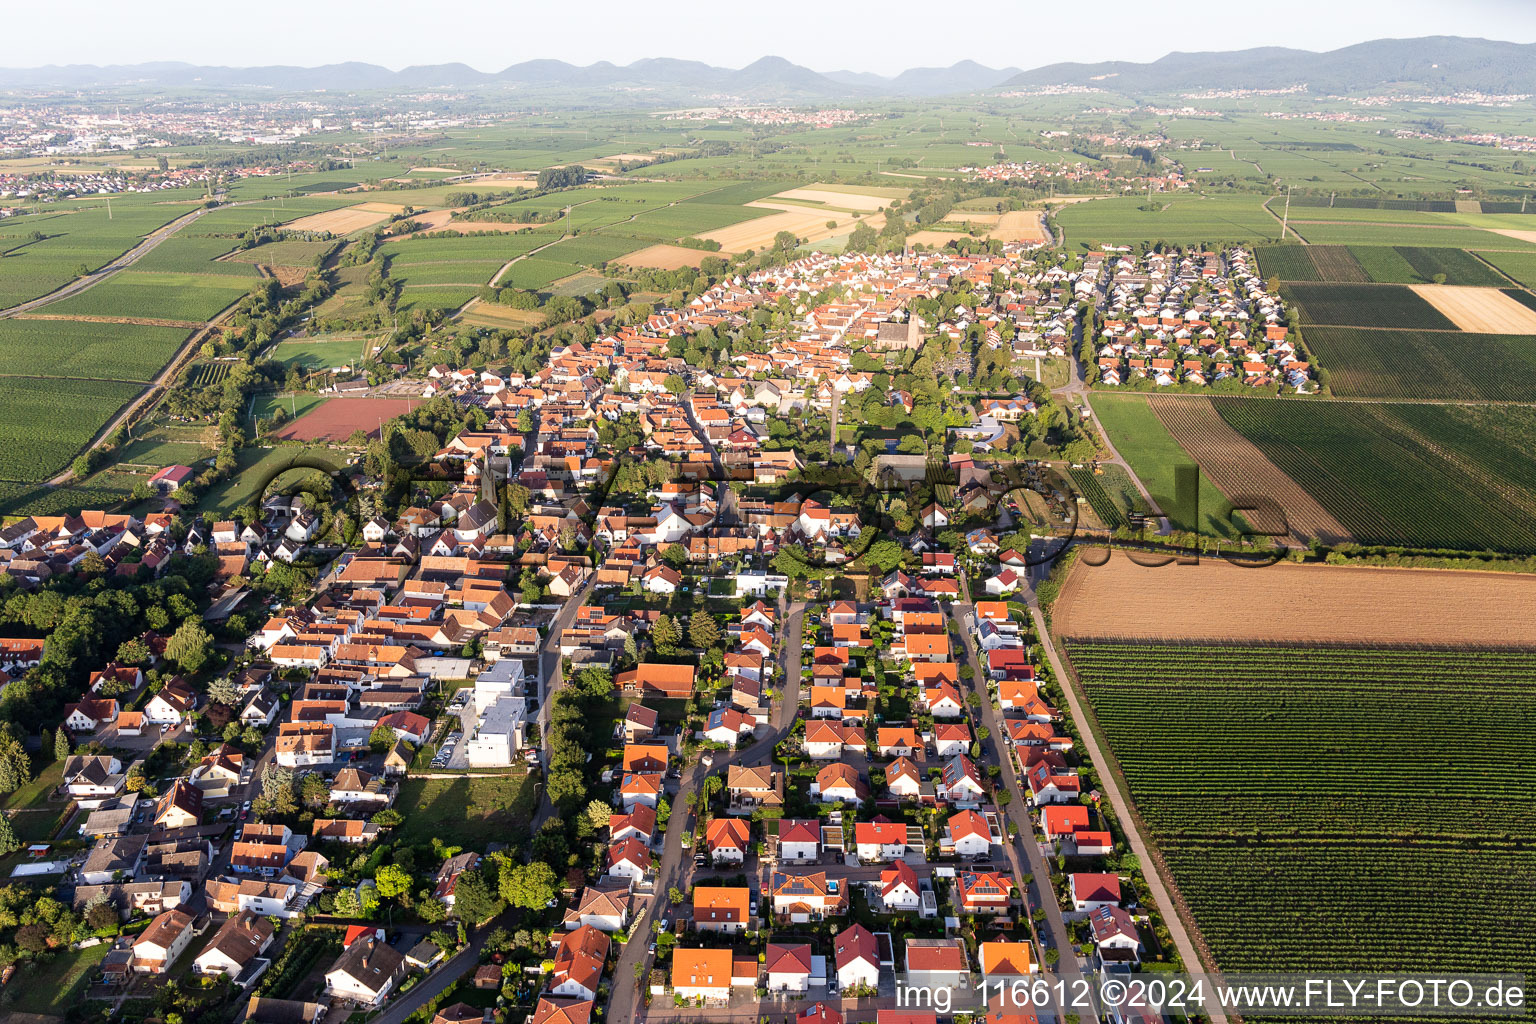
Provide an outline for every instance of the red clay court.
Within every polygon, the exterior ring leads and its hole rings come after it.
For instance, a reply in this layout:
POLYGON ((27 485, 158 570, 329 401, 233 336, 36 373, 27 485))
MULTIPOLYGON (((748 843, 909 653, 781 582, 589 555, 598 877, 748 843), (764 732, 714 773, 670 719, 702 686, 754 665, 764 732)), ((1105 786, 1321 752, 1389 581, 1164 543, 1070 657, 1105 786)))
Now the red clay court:
POLYGON ((360 428, 370 437, 378 438, 380 422, 402 414, 420 404, 420 400, 404 398, 361 397, 357 398, 335 397, 276 431, 273 436, 283 440, 318 441, 344 441, 360 428))

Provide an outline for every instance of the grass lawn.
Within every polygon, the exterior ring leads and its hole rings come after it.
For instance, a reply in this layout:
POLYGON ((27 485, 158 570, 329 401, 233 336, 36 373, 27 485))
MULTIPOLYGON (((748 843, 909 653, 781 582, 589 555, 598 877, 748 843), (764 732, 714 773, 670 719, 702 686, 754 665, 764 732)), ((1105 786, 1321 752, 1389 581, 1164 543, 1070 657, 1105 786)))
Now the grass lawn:
MULTIPOLYGON (((259 491, 277 469, 308 453, 310 449, 288 445, 268 449, 258 448, 243 448, 237 454, 239 468, 236 474, 207 493, 200 504, 202 508, 224 515, 261 497, 259 491)), ((336 453, 324 448, 315 448, 314 452, 319 458, 341 465, 341 460, 336 453)))
POLYGON ((82 998, 90 976, 112 947, 109 941, 78 951, 63 950, 53 954, 46 962, 22 967, 5 990, 7 1003, 12 1010, 63 1017, 82 998))
POLYGON ((509 828, 528 825, 536 807, 536 787, 530 775, 428 779, 408 779, 403 783, 395 806, 404 816, 404 822, 396 831, 399 838, 409 843, 429 843, 434 836, 467 846, 481 846, 492 840, 507 841, 509 828))
POLYGON ((1187 495, 1178 494, 1174 468, 1196 464, 1161 423, 1144 396, 1135 394, 1117 395, 1093 393, 1091 406, 1115 447, 1167 515, 1175 529, 1234 539, 1241 529, 1234 521, 1230 503, 1207 477, 1199 475, 1198 509, 1192 507, 1187 495))

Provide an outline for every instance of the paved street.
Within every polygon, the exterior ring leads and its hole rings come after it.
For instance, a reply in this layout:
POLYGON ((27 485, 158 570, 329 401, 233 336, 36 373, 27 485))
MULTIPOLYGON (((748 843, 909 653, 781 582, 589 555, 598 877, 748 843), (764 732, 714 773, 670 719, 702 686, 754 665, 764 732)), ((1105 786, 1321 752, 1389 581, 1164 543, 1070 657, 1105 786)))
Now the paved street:
MULTIPOLYGON (((633 983, 636 964, 649 963, 648 946, 659 908, 666 907, 666 917, 674 917, 665 897, 670 886, 682 887, 686 872, 681 843, 682 827, 667 828, 662 856, 656 871, 655 897, 633 930, 634 938, 624 945, 614 975, 607 1019, 614 1022, 634 1020, 638 1014, 641 984, 633 983)), ((782 594, 778 606, 778 647, 785 674, 767 732, 749 747, 716 760, 710 771, 724 774, 730 764, 752 765, 771 761, 775 745, 790 732, 800 700, 801 635, 805 606, 802 602, 786 607, 782 594)), ((684 776, 671 804, 674 822, 687 821, 687 801, 708 772, 696 761, 684 776)), ((709 1019, 726 1019, 715 1014, 709 1019)))
POLYGON ((976 646, 974 633, 967 624, 974 621, 974 604, 955 602, 950 607, 951 620, 958 624, 963 638, 964 657, 973 670, 972 689, 981 697, 980 718, 990 733, 990 745, 981 758, 984 764, 1001 765, 1000 784, 1013 795, 1001 812, 1004 823, 1012 822, 1018 829, 1017 840, 1010 842, 1004 839, 1004 847, 1015 872, 1021 876, 1034 875, 1033 895, 1026 897, 1031 906, 1042 906, 1045 911, 1045 932, 1037 935, 1043 948, 1056 948, 1061 958, 1053 969, 1070 985, 1076 985, 1082 977, 1082 971, 1067 927, 1051 884, 1051 868, 1041 853, 1029 811, 1027 792, 1006 751, 1007 736, 1000 711, 988 691, 985 663, 976 646))
MULTIPOLYGON (((1092 730, 1083 705, 1056 651, 1034 594, 1029 592, 1028 602, 1034 627, 1050 665, 1060 683, 1073 719, 1078 724, 1077 733, 1083 748, 1082 752, 1098 769, 1099 784, 1114 810, 1120 830, 1124 835, 1131 851, 1138 859, 1151 896, 1160 910, 1165 927, 1187 970, 1211 970, 1209 958, 1198 955, 1196 946, 1182 919, 1183 908, 1173 900, 1172 893, 1162 877, 1159 863, 1152 855, 1140 833, 1138 821, 1111 765, 1092 730)), ((1227 1024, 1227 1016, 1218 1009, 1210 1013, 1212 1024, 1227 1024)))

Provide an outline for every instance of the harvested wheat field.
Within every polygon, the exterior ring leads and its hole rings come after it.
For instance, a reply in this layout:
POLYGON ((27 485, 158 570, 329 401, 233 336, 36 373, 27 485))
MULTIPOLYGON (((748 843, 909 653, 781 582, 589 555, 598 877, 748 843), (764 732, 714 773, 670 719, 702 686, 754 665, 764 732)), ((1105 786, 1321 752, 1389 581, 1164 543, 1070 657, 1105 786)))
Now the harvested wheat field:
POLYGON ((957 232, 934 230, 921 230, 907 236, 907 241, 912 244, 925 244, 932 247, 942 247, 951 241, 959 239, 969 239, 976 240, 974 236, 961 232, 957 232))
POLYGON ((399 204, 380 202, 365 202, 354 206, 349 209, 394 215, 404 213, 406 206, 399 204))
POLYGON ((1124 552, 1113 552, 1104 565, 1087 565, 1086 557, 1103 557, 1104 548, 1083 550, 1052 610, 1053 628, 1062 637, 1079 638, 1341 644, 1536 647, 1536 620, 1528 612, 1536 603, 1536 574, 1310 565, 1282 562, 1263 568, 1240 568, 1218 558, 1204 558, 1197 564, 1149 568, 1134 564, 1124 552))
POLYGON ((520 310, 494 303, 483 302, 478 297, 471 300, 464 308, 457 319, 461 322, 473 326, 488 327, 498 329, 513 329, 542 326, 546 316, 538 310, 520 310))
POLYGON ((1491 228, 1493 232, 1519 241, 1536 244, 1536 230, 1520 229, 1507 229, 1491 228))
MULTIPOLYGON (((793 206, 790 210, 740 223, 702 234, 698 237, 719 241, 724 252, 737 253, 751 249, 758 250, 771 246, 778 231, 789 231, 803 240, 816 241, 846 232, 862 221, 849 215, 826 210, 811 210, 793 206), (834 222, 832 227, 828 227, 829 220, 834 222)), ((877 230, 884 226, 883 214, 863 218, 862 222, 877 230)), ((752 207, 775 209, 770 202, 746 204, 752 207)))
POLYGON ((1473 333, 1527 335, 1536 334, 1536 312, 1495 288, 1442 285, 1412 285, 1413 290, 1464 331, 1473 333))
POLYGON ((1049 236, 1044 227, 1042 214, 1036 211, 1010 211, 1001 215, 995 228, 989 233, 989 237, 1003 241, 1045 242, 1049 240, 1049 236))
POLYGON ((956 209, 946 214, 943 219, 950 222, 959 222, 984 225, 990 228, 998 225, 1001 214, 995 212, 971 211, 956 209))
POLYGON ((368 203, 306 216, 283 225, 285 230, 311 232, 328 232, 334 235, 345 235, 374 226, 388 219, 389 213, 367 207, 389 205, 368 203))
POLYGON ((1274 533, 1288 528, 1290 536, 1303 542, 1314 537, 1330 543, 1352 540, 1350 533, 1310 495, 1270 461, 1262 451, 1225 421, 1208 398, 1152 395, 1148 400, 1151 408, 1179 444, 1195 459, 1201 471, 1237 506, 1254 505, 1256 499, 1267 499, 1277 505, 1284 518, 1261 512, 1243 512, 1243 516, 1257 532, 1274 533))
POLYGON ((633 252, 619 258, 616 262, 623 265, 664 270, 673 270, 688 266, 697 267, 703 259, 713 254, 709 251, 674 245, 658 244, 633 252))
POLYGON ((819 203, 831 208, 838 208, 863 212, 874 212, 890 204, 892 199, 878 195, 826 190, 813 187, 804 187, 787 190, 776 194, 764 202, 769 202, 773 199, 785 199, 819 203))

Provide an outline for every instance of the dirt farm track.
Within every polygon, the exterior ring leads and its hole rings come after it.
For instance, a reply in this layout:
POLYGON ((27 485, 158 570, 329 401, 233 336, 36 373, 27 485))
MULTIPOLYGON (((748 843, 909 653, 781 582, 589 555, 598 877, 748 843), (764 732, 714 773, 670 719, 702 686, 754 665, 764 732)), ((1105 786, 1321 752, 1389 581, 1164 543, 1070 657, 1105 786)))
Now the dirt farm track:
POLYGON ((1218 558, 1203 558, 1198 565, 1137 566, 1122 552, 1114 552, 1105 565, 1087 565, 1087 557, 1103 558, 1103 549, 1084 549, 1053 608, 1053 627, 1061 637, 1192 641, 1455 646, 1536 648, 1536 620, 1529 612, 1536 604, 1536 575, 1514 573, 1310 565, 1281 562, 1264 568, 1240 568, 1218 558))

